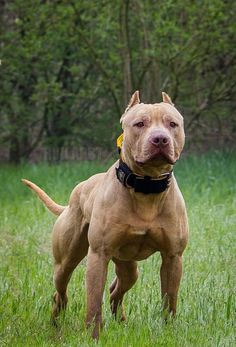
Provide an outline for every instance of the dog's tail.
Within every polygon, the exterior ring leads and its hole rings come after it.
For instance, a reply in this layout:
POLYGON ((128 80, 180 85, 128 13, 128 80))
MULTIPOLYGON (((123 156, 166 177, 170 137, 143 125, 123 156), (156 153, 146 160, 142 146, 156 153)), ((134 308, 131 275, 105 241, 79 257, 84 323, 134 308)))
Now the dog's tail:
POLYGON ((41 200, 52 213, 56 215, 60 215, 64 210, 67 207, 58 204, 51 199, 44 191, 31 181, 24 179, 20 180, 38 195, 38 196, 41 200))

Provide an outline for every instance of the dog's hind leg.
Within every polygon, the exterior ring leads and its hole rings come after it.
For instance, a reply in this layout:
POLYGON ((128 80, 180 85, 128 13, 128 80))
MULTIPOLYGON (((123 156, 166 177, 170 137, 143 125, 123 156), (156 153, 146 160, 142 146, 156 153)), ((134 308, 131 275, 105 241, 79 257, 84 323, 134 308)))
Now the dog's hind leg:
POLYGON ((54 281, 56 289, 56 291, 53 297, 54 302, 53 306, 52 315, 52 319, 54 323, 56 323, 55 319, 56 319, 62 309, 66 309, 67 301, 68 301, 66 292, 68 283, 73 272, 74 268, 71 268, 67 267, 67 268, 61 264, 55 264, 54 275, 54 281))
POLYGON ((76 267, 87 254, 88 250, 88 241, 87 236, 88 228, 88 224, 82 223, 81 219, 75 219, 70 211, 65 211, 65 215, 58 219, 54 227, 53 240, 53 252, 55 260, 54 273, 54 281, 56 289, 56 293, 54 295, 54 302, 52 312, 52 319, 54 323, 56 323, 56 319, 62 309, 65 309, 67 304, 67 287, 73 271, 76 267))
POLYGON ((117 311, 120 306, 121 308, 121 320, 125 320, 125 315, 124 308, 122 303, 124 295, 135 283, 138 277, 138 273, 137 262, 133 261, 121 261, 113 258, 114 264, 115 262, 116 277, 110 287, 110 300, 111 310, 114 315, 117 316, 117 311))

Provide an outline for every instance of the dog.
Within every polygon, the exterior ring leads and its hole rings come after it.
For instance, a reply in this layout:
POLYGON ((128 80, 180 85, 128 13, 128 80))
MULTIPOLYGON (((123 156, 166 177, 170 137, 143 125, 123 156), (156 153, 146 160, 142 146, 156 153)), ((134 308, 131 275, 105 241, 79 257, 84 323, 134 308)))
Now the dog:
POLYGON ((68 206, 62 206, 54 202, 46 193, 33 183, 25 179, 21 181, 35 192, 51 212, 59 216, 54 225, 52 243, 53 253, 55 261, 54 272, 54 279, 56 290, 52 313, 54 323, 61 310, 66 308, 67 300, 67 286, 73 271, 87 254, 86 284, 87 300, 86 327, 91 327, 93 338, 98 339, 102 323, 102 299, 106 281, 108 264, 111 259, 115 265, 116 276, 110 287, 110 302, 112 313, 125 321, 125 313, 123 303, 124 294, 134 285, 138 277, 137 261, 143 260, 159 250, 163 262, 160 269, 161 289, 164 310, 172 316, 176 315, 177 296, 182 273, 182 255, 188 240, 188 223, 185 203, 174 176, 173 168, 183 149, 185 140, 183 117, 174 106, 168 94, 162 93, 163 102, 153 104, 140 103, 138 90, 132 96, 127 108, 121 118, 123 133, 117 142, 120 149, 120 159, 105 173, 100 173, 77 185, 71 193, 68 206))

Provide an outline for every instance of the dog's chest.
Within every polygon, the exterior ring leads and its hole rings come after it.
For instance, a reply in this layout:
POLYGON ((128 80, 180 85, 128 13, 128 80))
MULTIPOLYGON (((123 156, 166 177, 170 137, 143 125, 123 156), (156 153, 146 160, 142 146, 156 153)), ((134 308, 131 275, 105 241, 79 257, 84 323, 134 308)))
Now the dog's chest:
POLYGON ((142 236, 147 235, 148 230, 147 232, 147 230, 141 230, 143 229, 139 230, 132 230, 131 233, 133 235, 142 236))
POLYGON ((160 250, 160 244, 159 239, 162 240, 158 236, 159 230, 155 231, 155 238, 152 231, 147 229, 130 229, 127 234, 121 245, 120 244, 115 253, 115 257, 121 260, 141 260, 145 259, 155 252, 160 250))

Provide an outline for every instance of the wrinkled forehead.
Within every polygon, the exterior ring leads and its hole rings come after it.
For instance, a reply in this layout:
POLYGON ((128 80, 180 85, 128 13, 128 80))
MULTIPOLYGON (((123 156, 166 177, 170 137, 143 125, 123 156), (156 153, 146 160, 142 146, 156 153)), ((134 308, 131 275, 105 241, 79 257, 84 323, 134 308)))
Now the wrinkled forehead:
POLYGON ((123 122, 124 125, 128 124, 137 118, 146 117, 157 121, 163 117, 164 116, 170 116, 182 122, 183 121, 183 117, 182 116, 175 107, 167 103, 161 102, 162 103, 150 104, 145 104, 141 103, 134 106, 124 115, 123 122))

